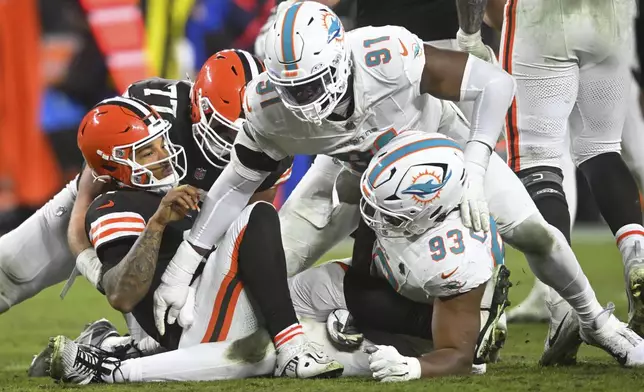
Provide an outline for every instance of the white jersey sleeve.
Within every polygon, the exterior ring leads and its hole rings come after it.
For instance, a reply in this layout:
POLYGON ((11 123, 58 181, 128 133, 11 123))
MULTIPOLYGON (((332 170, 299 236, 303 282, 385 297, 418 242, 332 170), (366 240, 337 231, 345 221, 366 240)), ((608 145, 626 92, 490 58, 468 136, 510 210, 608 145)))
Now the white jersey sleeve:
MULTIPOLYGON (((374 27, 370 26, 354 30, 348 33, 356 79, 362 79, 369 84, 379 84, 379 90, 383 90, 384 95, 391 90, 399 90, 406 89, 412 86, 415 95, 420 95, 420 84, 425 63, 424 49, 422 40, 414 34, 402 27, 396 26, 390 26, 374 27)), ((367 85, 363 87, 363 91, 373 93, 377 89, 367 85)), ((378 97, 374 97, 374 101, 378 101, 378 97)))
POLYGON ((289 155, 278 146, 263 132, 263 128, 270 122, 265 119, 263 115, 264 109, 269 106, 281 103, 280 99, 272 84, 268 80, 268 76, 264 73, 252 80, 247 86, 245 96, 244 112, 247 120, 244 125, 244 130, 245 136, 241 142, 245 144, 250 149, 263 152, 275 161, 279 161, 285 158, 289 155))

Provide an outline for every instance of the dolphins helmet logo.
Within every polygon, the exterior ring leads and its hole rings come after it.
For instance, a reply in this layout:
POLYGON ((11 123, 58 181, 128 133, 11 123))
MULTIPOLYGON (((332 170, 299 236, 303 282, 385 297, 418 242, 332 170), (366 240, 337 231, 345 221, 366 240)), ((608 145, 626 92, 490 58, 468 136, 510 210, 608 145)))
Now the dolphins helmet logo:
POLYGON ((452 174, 451 170, 448 170, 442 179, 435 171, 430 171, 427 167, 423 171, 412 177, 412 184, 401 192, 402 194, 411 195, 414 201, 421 205, 428 204, 435 200, 439 199, 441 191, 450 179, 452 174))
POLYGON ((335 39, 340 41, 343 39, 342 32, 342 26, 338 17, 335 15, 328 12, 325 12, 322 17, 323 23, 327 30, 327 43, 331 43, 331 41, 335 39))

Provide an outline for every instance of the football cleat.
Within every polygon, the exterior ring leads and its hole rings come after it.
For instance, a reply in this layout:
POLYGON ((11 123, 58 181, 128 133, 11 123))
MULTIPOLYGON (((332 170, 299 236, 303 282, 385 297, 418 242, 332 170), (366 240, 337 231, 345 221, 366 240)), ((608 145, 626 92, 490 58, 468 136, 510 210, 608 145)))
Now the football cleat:
POLYGON ((613 314, 615 304, 609 303, 605 309, 595 320, 591 325, 582 325, 580 332, 583 341, 591 345, 598 347, 612 355, 621 365, 629 367, 640 366, 644 366, 644 340, 624 323, 620 322, 613 314), (607 315, 608 317, 601 327, 597 328, 597 320, 607 315))
POLYGON ((344 368, 342 364, 326 355, 320 346, 309 341, 304 336, 295 336, 293 342, 283 346, 277 350, 277 355, 276 368, 274 374, 277 377, 304 378, 333 378, 341 376, 344 368))
POLYGON ((539 363, 542 366, 568 366, 576 364, 577 360, 577 354, 582 341, 580 335, 580 326, 578 318, 576 314, 565 301, 561 300, 556 306, 550 307, 553 311, 553 316, 550 323, 543 353, 539 363))
POLYGON ((477 342, 475 354, 474 364, 480 364, 488 362, 491 360, 497 360, 499 355, 498 351, 503 344, 507 333, 507 329, 503 333, 499 327, 499 322, 503 314, 505 309, 509 304, 508 295, 511 284, 509 280, 510 272, 504 264, 497 266, 491 279, 493 283, 493 292, 489 309, 481 309, 481 328, 477 342), (496 342, 497 337, 503 341, 496 342), (491 353, 494 358, 490 358, 491 353))
MULTIPOLYGON (((88 323, 78 337, 74 341, 77 343, 84 345, 89 345, 97 348, 101 348, 101 345, 106 338, 116 336, 116 337, 120 336, 117 331, 115 326, 106 319, 101 319, 91 323, 88 323)), ((37 355, 35 355, 28 370, 28 377, 49 377, 48 373, 49 365, 48 361, 51 355, 51 347, 49 344, 37 355)))
POLYGON ((644 337, 644 256, 642 253, 640 242, 635 242, 633 247, 626 258, 625 267, 625 273, 626 289, 629 306, 628 326, 640 336, 644 337))
POLYGON ((327 332, 330 339, 337 344, 348 349, 355 349, 359 347, 364 340, 364 335, 355 328, 353 318, 349 311, 344 309, 337 309, 332 312, 329 315, 326 322, 327 332))
POLYGON ((87 324, 84 329, 74 341, 79 344, 92 346, 98 348, 100 348, 104 340, 109 337, 118 337, 120 336, 115 326, 105 318, 87 324))
POLYGON ((113 377, 115 372, 120 371, 120 360, 99 349, 89 346, 79 344, 64 336, 58 336, 50 339, 51 352, 49 373, 52 378, 61 382, 81 385, 85 385, 91 383, 100 383, 104 382, 105 378, 113 377))
POLYGON ((51 355, 51 348, 48 344, 38 355, 34 355, 32 361, 28 370, 28 377, 49 377, 49 359, 51 355))

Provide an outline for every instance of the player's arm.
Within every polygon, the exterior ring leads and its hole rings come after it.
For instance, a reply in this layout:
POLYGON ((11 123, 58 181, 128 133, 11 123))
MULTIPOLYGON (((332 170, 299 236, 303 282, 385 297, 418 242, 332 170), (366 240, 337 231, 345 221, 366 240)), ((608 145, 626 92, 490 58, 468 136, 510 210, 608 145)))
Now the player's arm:
POLYGON ((431 377, 452 375, 467 374, 471 372, 480 326, 480 305, 485 288, 484 284, 466 293, 446 298, 435 298, 434 303, 432 322, 432 332, 434 347, 433 351, 419 358, 421 370, 421 377, 431 377))
POLYGON ((490 61, 495 54, 484 45, 481 36, 481 27, 485 13, 486 7, 488 0, 455 0, 456 4, 459 24, 459 29, 456 36, 459 49, 472 54, 486 61, 490 61))
POLYGON ((76 266, 83 276, 95 287, 98 286, 100 273, 100 262, 94 249, 87 237, 85 229, 85 221, 87 210, 94 199, 100 194, 105 191, 107 187, 105 183, 99 181, 95 181, 90 168, 86 165, 78 178, 78 193, 72 209, 67 233, 68 237, 68 245, 72 253, 76 259, 76 266))
POLYGON ((198 201, 198 193, 197 189, 188 185, 184 185, 173 189, 164 196, 155 214, 150 218, 141 234, 123 258, 118 261, 112 261, 120 257, 114 255, 117 250, 110 255, 108 249, 102 252, 109 260, 103 260, 104 264, 112 267, 104 273, 101 283, 110 304, 115 309, 125 313, 131 312, 136 305, 142 300, 149 291, 156 268, 159 250, 165 228, 171 222, 183 219, 187 212, 195 209, 198 201))
POLYGON ((420 89, 422 93, 428 93, 438 98, 455 101, 474 101, 474 110, 472 116, 470 142, 475 142, 486 147, 489 155, 496 144, 502 130, 507 110, 514 96, 515 82, 511 75, 495 66, 466 53, 441 49, 425 44, 425 63, 422 73, 420 89))
POLYGON ((480 325, 480 302, 486 285, 482 285, 466 293, 444 298, 436 298, 433 303, 432 328, 432 337, 434 348, 432 352, 417 358, 402 356, 393 346, 378 346, 370 351, 370 367, 374 378, 385 382, 394 381, 406 381, 421 378, 437 377, 467 374, 471 372, 480 325))

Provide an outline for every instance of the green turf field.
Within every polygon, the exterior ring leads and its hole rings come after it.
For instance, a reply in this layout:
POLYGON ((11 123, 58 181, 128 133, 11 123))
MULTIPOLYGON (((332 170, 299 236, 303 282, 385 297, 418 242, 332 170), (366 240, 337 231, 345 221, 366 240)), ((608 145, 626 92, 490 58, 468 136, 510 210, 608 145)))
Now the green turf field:
MULTIPOLYGON (((277 392, 304 391, 370 391, 374 388, 385 391, 428 391, 436 388, 441 391, 505 391, 510 390, 533 391, 619 391, 639 391, 644 387, 644 370, 621 369, 608 355, 597 349, 584 347, 579 356, 581 364, 574 368, 552 369, 540 369, 537 364, 546 330, 546 325, 511 325, 507 344, 502 353, 502 362, 489 366, 487 375, 424 381, 393 385, 380 385, 370 380, 330 380, 312 381, 261 379, 208 383, 130 384, 132 385, 75 387, 94 390, 125 390, 184 391, 188 390, 205 391, 250 391, 271 390, 277 392)), ((44 347, 50 335, 65 334, 74 338, 86 323, 105 316, 122 328, 124 324, 118 313, 110 309, 102 297, 81 280, 74 286, 66 299, 61 302, 58 296, 61 287, 57 286, 42 293, 37 297, 0 316, 0 391, 37 390, 57 390, 62 388, 49 379, 28 379, 25 374, 32 356, 44 347)), ((610 238, 605 236, 577 237, 575 250, 602 302, 612 301, 616 304, 618 317, 626 318, 626 301, 623 289, 622 266, 621 259, 610 238)), ((506 261, 511 270, 514 286, 511 290, 511 298, 516 303, 525 296, 531 286, 533 278, 522 256, 509 249, 506 261)))

